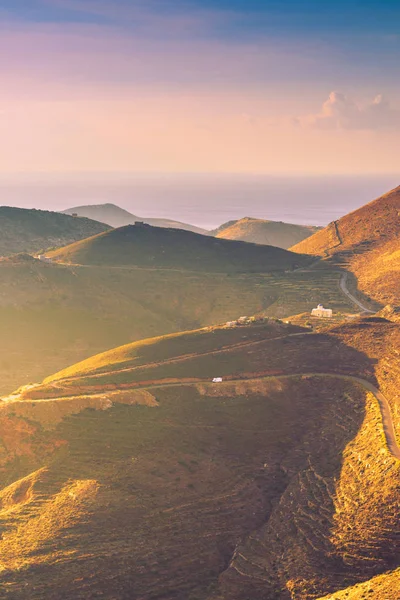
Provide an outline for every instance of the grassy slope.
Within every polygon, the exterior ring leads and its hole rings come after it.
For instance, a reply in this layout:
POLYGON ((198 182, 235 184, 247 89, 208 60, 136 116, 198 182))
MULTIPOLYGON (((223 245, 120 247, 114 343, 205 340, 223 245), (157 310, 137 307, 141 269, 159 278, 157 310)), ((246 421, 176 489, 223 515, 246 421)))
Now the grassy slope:
POLYGON ((5 256, 21 252, 37 252, 46 248, 63 246, 72 242, 86 238, 108 230, 110 226, 85 218, 74 218, 70 216, 48 211, 15 208, 2 206, 0 210, 0 256, 5 256))
POLYGON ((188 224, 168 219, 154 218, 143 218, 133 214, 113 204, 108 203, 106 204, 79 206, 63 211, 64 213, 71 214, 75 213, 81 216, 87 217, 105 223, 114 227, 120 227, 132 224, 136 221, 143 221, 157 227, 171 227, 195 232, 204 234, 207 233, 204 229, 188 224))
POLYGON ((331 259, 340 264, 345 264, 357 276, 359 284, 361 290, 367 293, 375 300, 384 304, 400 305, 400 254, 399 249, 400 227, 399 213, 400 209, 400 186, 390 192, 340 219, 337 223, 339 238, 334 223, 295 246, 291 250, 309 254, 332 257, 331 259))
POLYGON ((150 227, 126 226, 71 245, 49 254, 54 260, 76 264, 93 265, 152 267, 170 269, 215 272, 265 272, 291 270, 297 266, 307 265, 310 261, 309 257, 300 256, 278 248, 218 239, 181 230, 150 227))
POLYGON ((237 221, 231 222, 217 230, 216 237, 223 239, 238 240, 260 244, 265 244, 287 249, 307 238, 320 229, 320 228, 312 226, 305 226, 280 222, 269 221, 251 218, 246 217, 237 221))
POLYGON ((9 393, 20 385, 40 380, 46 376, 94 354, 131 341, 224 322, 241 316, 259 313, 280 317, 300 311, 308 311, 320 301, 336 310, 347 311, 352 308, 340 292, 337 283, 338 277, 335 273, 247 274, 216 275, 212 273, 181 272, 170 270, 67 267, 14 258, 0 263, 0 366, 1 370, 0 393, 9 393))
MULTIPOLYGON (((311 600, 398 566, 397 505, 400 486, 399 466, 386 451, 379 410, 374 398, 353 383, 322 377, 198 384, 149 389, 148 406, 134 406, 137 392, 108 391, 104 384, 96 385, 91 411, 84 396, 40 402, 26 397, 0 408, 0 433, 3 438, 2 479, 6 501, 0 514, 3 537, 0 550, 5 571, 0 580, 12 599, 25 600, 25 583, 30 580, 29 598, 50 598, 50 585, 67 599, 104 597, 162 599, 311 600), (55 411, 65 404, 64 417, 51 424, 55 411)), ((372 319, 334 329, 330 334, 274 339, 297 330, 279 323, 228 330, 197 331, 125 347, 101 357, 74 370, 85 382, 90 373, 145 363, 140 379, 154 373, 169 377, 197 375, 208 378, 223 369, 235 375, 238 369, 293 371, 294 366, 312 371, 335 369, 378 380, 387 393, 395 391, 385 383, 386 349, 394 342, 398 324, 372 319), (262 337, 265 342, 215 355, 190 358, 181 374, 175 360, 178 353, 205 352, 244 342, 259 342, 262 337)), ((130 382, 137 380, 137 371, 131 371, 130 382)))

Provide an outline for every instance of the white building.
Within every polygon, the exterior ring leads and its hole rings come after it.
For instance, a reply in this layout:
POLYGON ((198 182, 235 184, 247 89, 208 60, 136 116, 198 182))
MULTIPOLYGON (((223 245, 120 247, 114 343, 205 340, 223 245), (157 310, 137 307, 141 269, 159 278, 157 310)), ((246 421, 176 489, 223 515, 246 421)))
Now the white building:
POLYGON ((38 255, 38 259, 43 262, 46 262, 51 263, 52 261, 52 259, 46 256, 41 254, 42 255, 38 255))
POLYGON ((324 308, 322 304, 319 304, 317 307, 312 310, 311 315, 316 317, 323 318, 332 318, 333 313, 332 309, 328 309, 324 308))
POLYGON ((231 328, 236 326, 237 324, 237 322, 235 321, 228 321, 226 324, 226 326, 231 328))
POLYGON ((217 377, 213 378, 213 383, 220 383, 224 380, 220 377, 217 377))
POLYGON ((248 320, 248 317, 247 316, 243 316, 239 318, 237 322, 240 324, 247 324, 248 320))

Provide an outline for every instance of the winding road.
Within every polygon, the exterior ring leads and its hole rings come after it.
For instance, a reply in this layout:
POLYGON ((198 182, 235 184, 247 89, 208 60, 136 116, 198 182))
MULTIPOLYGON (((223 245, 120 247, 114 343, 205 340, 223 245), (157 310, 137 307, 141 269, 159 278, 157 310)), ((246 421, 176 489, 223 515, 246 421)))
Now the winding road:
MULTIPOLYGON (((355 376, 343 375, 335 373, 296 373, 298 374, 287 375, 271 376, 245 379, 229 380, 229 383, 257 380, 270 379, 285 379, 303 376, 334 377, 342 379, 357 382, 374 395, 379 405, 382 421, 383 429, 388 449, 392 456, 400 461, 400 448, 397 441, 393 420, 389 403, 386 398, 378 388, 368 381, 355 376)), ((348 272, 337 271, 341 274, 339 285, 340 289, 345 296, 364 313, 375 314, 375 311, 369 309, 358 300, 347 288, 348 272)), ((201 383, 209 383, 209 380, 201 380, 197 379, 192 381, 189 379, 182 383, 166 383, 158 382, 153 385, 144 385, 142 389, 149 389, 158 387, 186 385, 201 383)), ((236 349, 241 346, 257 344, 265 340, 260 341, 240 344, 236 344, 236 349)), ((171 362, 177 362, 193 356, 189 355, 184 357, 177 357, 171 360, 171 362)), ((342 243, 336 222, 335 225, 336 231, 340 245, 342 243)), ((308 333, 297 333, 288 335, 307 335, 308 333)), ((204 354, 212 354, 222 352, 218 350, 204 354)), ((135 389, 140 389, 138 385, 135 389)), ((80 265, 86 267, 87 265, 80 265)))
MULTIPOLYGON (((247 381, 273 380, 280 379, 292 379, 300 377, 323 377, 334 378, 358 383, 368 391, 372 393, 378 402, 382 419, 382 423, 388 449, 392 456, 400 461, 400 447, 397 442, 394 426, 389 403, 385 396, 380 392, 378 388, 368 381, 359 377, 334 373, 327 373, 314 372, 310 373, 300 373, 284 375, 277 375, 229 380, 225 382, 229 384, 247 381)), ((206 380, 193 379, 192 381, 188 380, 183 383, 156 383, 152 385, 143 386, 143 389, 151 389, 165 387, 173 387, 185 385, 200 384, 221 385, 221 383, 212 384, 208 379, 206 380)))
POLYGON ((342 273, 340 279, 339 286, 341 290, 351 301, 352 302, 360 308, 364 313, 375 314, 375 311, 373 311, 364 306, 355 296, 350 293, 347 287, 348 274, 349 273, 346 272, 342 273))

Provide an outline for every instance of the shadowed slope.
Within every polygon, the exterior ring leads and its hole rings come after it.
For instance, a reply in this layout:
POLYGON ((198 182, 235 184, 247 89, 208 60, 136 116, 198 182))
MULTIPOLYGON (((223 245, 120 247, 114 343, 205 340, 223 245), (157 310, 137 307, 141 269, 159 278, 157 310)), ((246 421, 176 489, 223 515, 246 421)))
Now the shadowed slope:
POLYGON ((158 268, 210 272, 268 272, 290 270, 310 263, 310 258, 277 248, 224 240, 220 240, 186 231, 145 226, 126 226, 69 246, 49 254, 55 261, 87 265, 133 266, 149 268, 158 268))
POLYGON ((320 256, 341 265, 345 266, 357 276, 360 289, 379 302, 386 304, 400 305, 400 186, 359 209, 332 223, 306 240, 296 245, 291 249, 297 252, 320 256))
POLYGON ((74 218, 70 216, 48 211, 32 209, 24 209, 2 206, 0 210, 0 255, 7 256, 14 253, 27 252, 37 252, 43 249, 60 246, 95 235, 110 229, 107 225, 85 218, 74 218))
POLYGON ((137 340, 224 322, 244 315, 263 314, 275 317, 282 317, 300 310, 309 311, 320 301, 338 311, 348 312, 351 307, 339 289, 337 273, 324 272, 294 272, 289 275, 279 271, 272 274, 231 273, 224 274, 166 269, 117 268, 100 266, 82 267, 47 264, 27 256, 19 256, 0 261, 0 368, 2 372, 0 393, 9 393, 18 386, 37 381, 78 361, 113 347, 137 340))

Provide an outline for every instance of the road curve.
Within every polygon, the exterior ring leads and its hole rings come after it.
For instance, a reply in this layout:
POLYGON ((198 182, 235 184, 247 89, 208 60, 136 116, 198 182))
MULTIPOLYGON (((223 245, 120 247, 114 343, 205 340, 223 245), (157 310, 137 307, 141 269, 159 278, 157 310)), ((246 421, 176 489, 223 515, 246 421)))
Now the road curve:
POLYGON ((352 302, 360 308, 364 313, 375 314, 375 311, 373 311, 364 306, 355 296, 350 293, 347 287, 348 274, 349 273, 346 272, 342 273, 340 279, 339 286, 341 290, 351 301, 352 302))
MULTIPOLYGON (((310 373, 301 373, 286 375, 277 375, 260 377, 256 377, 245 379, 227 380, 226 383, 231 383, 256 380, 287 379, 291 379, 299 377, 323 377, 336 378, 344 380, 351 381, 358 383, 368 391, 372 393, 378 402, 382 420, 383 429, 388 449, 392 456, 400 461, 400 447, 397 442, 395 430, 389 403, 385 396, 373 384, 366 380, 356 376, 337 374, 339 373, 323 373, 314 372, 310 373)), ((169 383, 144 386, 142 389, 148 389, 164 387, 171 387, 203 383, 210 383, 209 380, 199 380, 197 379, 192 382, 188 381, 181 383, 169 383)))

